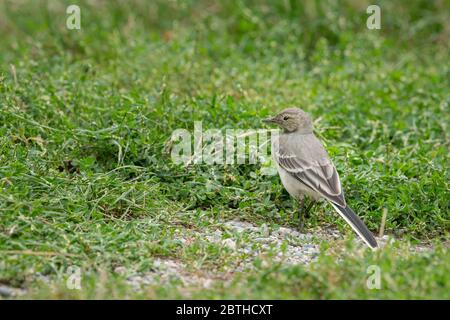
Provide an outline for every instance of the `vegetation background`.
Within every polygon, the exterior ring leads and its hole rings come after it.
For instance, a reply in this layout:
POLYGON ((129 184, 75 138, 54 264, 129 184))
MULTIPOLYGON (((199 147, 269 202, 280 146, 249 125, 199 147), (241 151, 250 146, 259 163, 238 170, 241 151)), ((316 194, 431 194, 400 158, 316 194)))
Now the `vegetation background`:
POLYGON ((0 1, 0 284, 6 292, 22 292, 18 297, 39 298, 369 298, 450 298, 448 147, 450 62, 449 58, 450 4, 447 0, 375 1, 281 1, 143 0, 120 1, 84 0, 75 2, 81 9, 81 30, 66 29, 66 8, 74 1, 0 1), (332 241, 316 238, 320 251, 316 259, 309 264, 289 265, 275 259, 277 248, 269 248, 240 271, 236 271, 248 254, 208 240, 207 235, 221 229, 221 240, 229 239, 239 247, 247 243, 257 248, 251 234, 231 232, 223 226, 225 221, 238 220, 273 231, 283 227, 295 228, 296 206, 281 186, 278 176, 260 176, 261 165, 221 166, 175 166, 166 151, 172 131, 180 127, 192 130, 194 121, 203 121, 204 128, 260 128, 260 119, 289 106, 299 106, 316 118, 316 129, 335 162, 344 184, 348 201, 374 233, 379 229, 383 210, 387 211, 385 233, 398 240, 374 253, 354 245, 352 231, 325 205, 317 207, 305 228, 312 235, 337 227, 340 237, 332 241), (158 278, 137 290, 128 281, 130 274, 143 274, 156 268, 156 261, 181 262, 186 278, 205 277, 213 281, 206 287, 195 282, 158 278), (366 9, 371 3, 381 6, 381 30, 368 30, 366 9), (380 291, 366 288, 367 266, 380 266, 382 279, 380 291), (71 290, 66 287, 69 266, 82 268, 82 290, 71 290))

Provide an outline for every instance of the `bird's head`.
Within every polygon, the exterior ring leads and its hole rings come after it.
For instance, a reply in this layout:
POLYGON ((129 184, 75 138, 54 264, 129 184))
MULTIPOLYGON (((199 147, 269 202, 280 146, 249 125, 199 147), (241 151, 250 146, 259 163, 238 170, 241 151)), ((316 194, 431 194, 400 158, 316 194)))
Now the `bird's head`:
POLYGON ((263 120, 263 122, 271 124, 277 124, 287 132, 313 133, 313 127, 312 122, 310 117, 307 113, 302 110, 298 108, 289 108, 284 110, 277 115, 263 120))

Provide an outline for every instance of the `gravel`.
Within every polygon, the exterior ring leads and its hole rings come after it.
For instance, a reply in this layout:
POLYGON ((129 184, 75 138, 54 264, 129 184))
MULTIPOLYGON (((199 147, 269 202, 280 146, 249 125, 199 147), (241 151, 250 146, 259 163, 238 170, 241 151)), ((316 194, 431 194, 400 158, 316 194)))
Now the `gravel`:
MULTIPOLYGON (((176 260, 156 258, 154 262, 154 265, 151 271, 144 273, 136 273, 128 276, 127 279, 128 284, 132 286, 134 290, 139 291, 145 286, 163 284, 173 281, 177 281, 181 282, 183 286, 188 286, 192 285, 199 286, 206 288, 209 288, 213 281, 211 278, 203 276, 187 273, 185 265, 181 262, 176 260)), ((122 267, 117 267, 114 271, 119 274, 125 275, 128 271, 122 267)))
MULTIPOLYGON (((268 256, 273 261, 282 263, 286 265, 307 265, 316 260, 320 250, 319 245, 320 241, 335 241, 343 236, 336 230, 327 229, 308 233, 302 233, 295 229, 285 227, 271 228, 266 225, 256 226, 250 223, 236 220, 222 222, 215 230, 203 233, 196 231, 189 230, 189 233, 179 233, 179 240, 186 245, 195 237, 200 238, 227 248, 234 254, 241 255, 241 263, 234 269, 229 272, 204 273, 200 274, 189 272, 184 264, 177 260, 156 258, 152 269, 145 273, 128 275, 127 280, 137 291, 146 285, 160 285, 172 281, 178 281, 184 286, 193 285, 208 288, 217 281, 226 282, 233 273, 252 270, 254 261, 259 258, 267 259, 268 256)), ((378 239, 381 247, 394 239, 385 236, 378 239)), ((116 273, 126 274, 126 270, 121 267, 115 269, 116 273)), ((362 246, 362 241, 356 240, 362 246)))
MULTIPOLYGON (((174 259, 155 258, 152 268, 146 272, 140 273, 121 266, 115 268, 114 272, 124 276, 127 282, 137 291, 143 290, 144 286, 159 285, 175 281, 179 282, 181 286, 186 287, 191 286, 209 288, 216 282, 222 282, 226 283, 232 279, 234 273, 239 272, 251 271, 254 267, 255 260, 260 259, 264 262, 274 261, 287 265, 307 265, 316 260, 320 250, 319 246, 320 242, 326 241, 330 242, 343 237, 337 230, 327 229, 315 230, 314 232, 302 233, 295 229, 284 227, 270 227, 265 224, 257 226, 250 223, 237 220, 220 222, 214 230, 209 229, 203 232, 187 229, 179 230, 176 236, 184 245, 189 245, 193 239, 203 239, 223 247, 230 251, 230 258, 239 261, 239 265, 224 266, 223 271, 211 271, 201 270, 195 273, 181 261, 174 259)), ((11 297, 20 296, 26 292, 22 289, 0 285, 0 297, 11 297)), ((395 240, 389 237, 377 238, 381 247, 395 240)), ((411 251, 418 252, 428 251, 428 247, 412 247, 411 251)), ((48 282, 43 276, 36 274, 36 278, 48 282)), ((362 242, 357 239, 354 241, 362 242)))
POLYGON ((122 267, 115 268, 115 272, 127 276, 127 282, 136 290, 141 290, 142 286, 162 284, 172 281, 179 281, 184 286, 193 285, 208 288, 216 281, 227 282, 226 278, 234 273, 252 269, 255 259, 270 256, 273 261, 280 262, 287 265, 306 265, 317 259, 319 252, 319 246, 317 242, 317 236, 309 233, 304 234, 294 229, 283 227, 271 230, 265 223, 259 227, 247 222, 234 220, 222 223, 220 227, 209 233, 201 233, 197 231, 193 231, 189 234, 180 235, 180 241, 185 244, 189 243, 193 237, 203 238, 212 243, 228 248, 233 254, 237 254, 243 257, 241 263, 233 271, 213 274, 204 273, 196 274, 188 272, 186 267, 182 262, 172 259, 155 259, 153 268, 145 273, 138 273, 126 275, 127 271, 122 267), (246 241, 241 241, 244 234, 246 241))
POLYGON ((0 285, 0 297, 9 298, 11 298, 23 295, 24 293, 25 295, 25 290, 18 288, 11 287, 4 285, 0 285))

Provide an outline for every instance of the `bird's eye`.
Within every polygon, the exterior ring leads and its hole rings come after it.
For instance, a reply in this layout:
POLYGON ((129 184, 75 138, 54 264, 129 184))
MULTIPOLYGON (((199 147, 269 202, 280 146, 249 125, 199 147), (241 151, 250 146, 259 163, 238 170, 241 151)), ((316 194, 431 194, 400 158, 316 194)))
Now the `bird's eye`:
POLYGON ((285 116, 284 115, 283 120, 288 120, 289 118, 289 116, 285 116))

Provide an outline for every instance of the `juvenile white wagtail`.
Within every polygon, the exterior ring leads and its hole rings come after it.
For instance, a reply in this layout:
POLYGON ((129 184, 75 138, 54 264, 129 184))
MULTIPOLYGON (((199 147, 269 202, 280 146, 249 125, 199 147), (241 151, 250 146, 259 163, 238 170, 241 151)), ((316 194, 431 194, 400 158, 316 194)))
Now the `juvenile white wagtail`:
POLYGON ((318 138, 314 135, 312 121, 308 114, 297 108, 288 108, 275 116, 262 121, 279 125, 283 130, 278 139, 273 139, 272 150, 273 157, 277 165, 278 173, 285 188, 291 196, 301 201, 301 214, 306 215, 316 201, 320 199, 326 199, 371 249, 377 247, 377 241, 365 225, 346 203, 338 174, 327 152, 318 138), (305 195, 311 198, 311 204, 305 210, 305 195))

